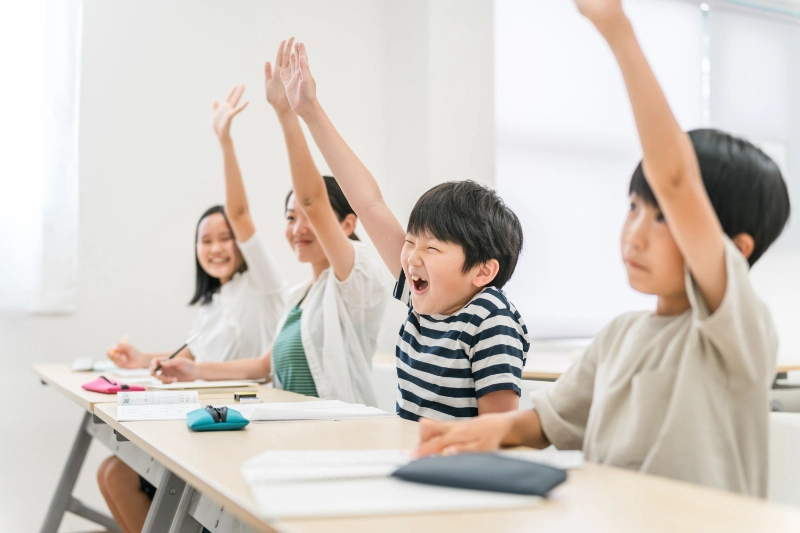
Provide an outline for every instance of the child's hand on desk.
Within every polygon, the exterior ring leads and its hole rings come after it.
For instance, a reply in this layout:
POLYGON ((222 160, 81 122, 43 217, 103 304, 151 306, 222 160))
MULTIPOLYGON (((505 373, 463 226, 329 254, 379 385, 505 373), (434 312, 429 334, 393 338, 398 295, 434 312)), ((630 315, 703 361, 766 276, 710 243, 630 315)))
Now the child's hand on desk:
POLYGON ((140 351, 133 346, 125 342, 121 342, 115 346, 108 349, 107 355, 119 368, 143 368, 147 366, 145 360, 140 351))
POLYGON ((282 41, 279 48, 275 62, 274 71, 270 62, 265 63, 265 80, 266 98, 268 102, 275 110, 279 114, 292 111, 280 73, 284 69, 291 70, 290 61, 290 55, 294 41, 293 37, 286 41, 282 41))
POLYGON ((170 360, 166 359, 152 359, 150 366, 150 374, 164 383, 168 383, 192 381, 198 380, 197 373, 197 368, 195 362, 184 357, 176 357, 170 360), (156 374, 156 369, 160 363, 161 367, 160 374, 156 374))
POLYGON ((300 43, 295 45, 295 49, 290 55, 290 68, 284 68, 279 71, 290 104, 295 113, 307 122, 313 118, 313 113, 316 102, 316 85, 309 68, 307 54, 304 44, 300 43))
POLYGON ((414 453, 418 457, 434 454, 450 455, 463 452, 470 452, 491 451, 499 448, 512 426, 511 420, 504 414, 487 414, 467 421, 449 422, 438 422, 426 419, 420 419, 420 441, 414 453))
POLYGON ((213 103, 212 122, 213 129, 220 140, 224 140, 230 137, 231 120, 248 105, 247 101, 241 104, 239 102, 245 88, 244 84, 233 88, 222 103, 215 100, 213 103))

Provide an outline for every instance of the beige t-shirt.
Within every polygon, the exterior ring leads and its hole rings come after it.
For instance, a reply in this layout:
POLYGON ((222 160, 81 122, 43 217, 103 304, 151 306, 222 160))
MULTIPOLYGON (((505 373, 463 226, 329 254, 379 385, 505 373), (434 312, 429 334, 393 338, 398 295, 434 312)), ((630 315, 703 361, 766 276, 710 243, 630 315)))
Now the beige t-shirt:
POLYGON ((748 263, 731 241, 725 238, 727 286, 723 302, 711 315, 697 286, 687 271, 686 282, 691 308, 679 316, 657 316, 650 312, 631 313, 618 317, 598 335, 580 360, 551 387, 537 392, 532 402, 540 417, 545 436, 559 449, 583 449, 587 460, 756 496, 767 496, 769 391, 776 367, 777 339, 772 319, 765 305, 757 297, 748 279, 748 263))

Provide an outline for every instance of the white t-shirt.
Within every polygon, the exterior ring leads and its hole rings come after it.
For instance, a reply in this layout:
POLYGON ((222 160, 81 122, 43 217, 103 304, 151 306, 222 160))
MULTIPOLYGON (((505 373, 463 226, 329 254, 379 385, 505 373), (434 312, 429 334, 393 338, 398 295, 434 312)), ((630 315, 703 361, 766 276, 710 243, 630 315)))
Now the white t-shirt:
MULTIPOLYGON (((306 282, 291 291, 287 310, 291 310, 305 297, 301 322, 301 335, 303 347, 318 395, 323 399, 332 399, 375 406, 377 402, 372 382, 372 362, 383 315, 388 298, 388 276, 381 262, 375 258, 366 245, 354 240, 354 266, 348 277, 340 282, 330 268, 324 270, 315 282, 306 282)), ((281 385, 272 366, 272 382, 278 389, 281 385)), ((286 318, 287 311, 276 330, 280 331, 286 318)))
POLYGON ((727 286, 723 301, 715 313, 710 313, 699 289, 687 270, 686 287, 692 308, 678 316, 658 316, 650 312, 629 313, 617 318, 597 336, 580 360, 551 387, 534 393, 533 404, 539 415, 544 434, 558 449, 582 449, 588 460, 755 496, 767 496, 769 393, 777 361, 777 338, 771 316, 750 285, 747 261, 730 240, 725 238, 727 286))
POLYGON ((244 273, 237 273, 214 294, 211 302, 203 305, 198 304, 198 313, 191 329, 190 336, 201 333, 188 347, 197 361, 208 362, 218 362, 239 359, 260 357, 268 350, 274 339, 277 325, 284 311, 285 301, 285 283, 276 266, 267 252, 256 232, 247 242, 237 244, 248 267, 244 273))

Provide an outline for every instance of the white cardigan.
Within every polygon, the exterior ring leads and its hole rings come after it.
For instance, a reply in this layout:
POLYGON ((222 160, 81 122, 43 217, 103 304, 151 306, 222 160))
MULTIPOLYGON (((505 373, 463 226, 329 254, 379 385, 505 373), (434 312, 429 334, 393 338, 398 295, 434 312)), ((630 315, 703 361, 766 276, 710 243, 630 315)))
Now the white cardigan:
MULTIPOLYGON (((365 244, 353 240, 354 252, 354 266, 347 279, 339 281, 330 267, 322 272, 316 282, 306 282, 290 291, 287 310, 277 327, 276 337, 282 329, 289 311, 295 308, 307 293, 302 310, 301 325, 301 336, 303 346, 319 398, 357 403, 375 406, 377 402, 372 382, 372 362, 382 318, 389 295, 384 268, 365 244)), ((273 364, 272 381, 276 389, 282 387, 275 373, 273 364)))

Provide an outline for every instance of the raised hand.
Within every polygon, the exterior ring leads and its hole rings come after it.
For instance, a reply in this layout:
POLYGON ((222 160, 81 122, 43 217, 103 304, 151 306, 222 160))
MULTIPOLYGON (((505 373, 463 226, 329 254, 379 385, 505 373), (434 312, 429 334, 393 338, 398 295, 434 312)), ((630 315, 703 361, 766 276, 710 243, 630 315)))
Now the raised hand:
POLYGON ((138 349, 124 341, 107 350, 108 357, 120 368, 142 368, 146 367, 146 360, 138 349))
POLYGON ((270 62, 266 62, 265 67, 265 79, 266 97, 269 104, 274 108, 277 113, 283 113, 291 110, 284 85, 279 73, 285 69, 290 69, 290 56, 294 40, 293 36, 287 41, 282 41, 278 50, 273 71, 273 67, 270 62))
POLYGON ((316 102, 316 84, 310 72, 306 50, 303 43, 296 43, 294 51, 290 53, 290 70, 285 68, 280 71, 281 76, 290 105, 296 114, 308 122, 312 115, 316 102))
POLYGON ((229 138, 232 119, 248 105, 248 100, 239 105, 240 99, 245 89, 244 85, 233 87, 222 104, 215 100, 213 104, 212 121, 212 125, 216 134, 220 140, 229 138))
POLYGON ((587 18, 602 32, 612 27, 614 23, 625 17, 621 2, 621 0, 574 0, 575 3, 581 14, 587 18))

